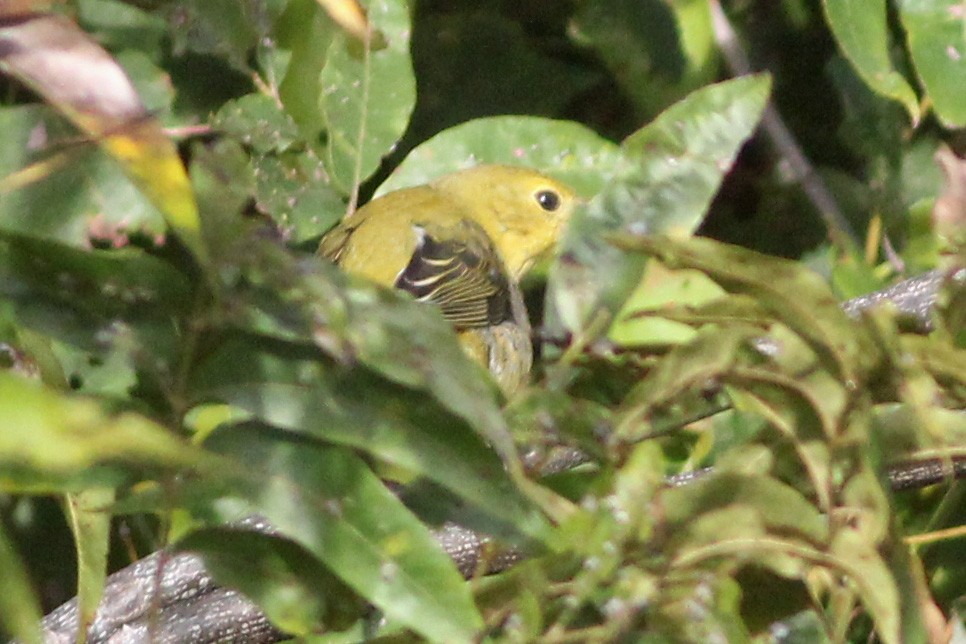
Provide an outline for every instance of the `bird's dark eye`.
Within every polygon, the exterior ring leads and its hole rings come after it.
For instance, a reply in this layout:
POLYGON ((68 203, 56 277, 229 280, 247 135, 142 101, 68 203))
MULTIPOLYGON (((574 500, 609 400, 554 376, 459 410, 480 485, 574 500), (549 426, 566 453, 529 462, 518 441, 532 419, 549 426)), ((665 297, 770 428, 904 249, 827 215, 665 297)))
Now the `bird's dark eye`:
POLYGON ((552 212, 558 209, 561 203, 561 199, 559 194, 552 190, 541 190, 535 194, 535 198, 539 205, 545 210, 549 212, 552 212))

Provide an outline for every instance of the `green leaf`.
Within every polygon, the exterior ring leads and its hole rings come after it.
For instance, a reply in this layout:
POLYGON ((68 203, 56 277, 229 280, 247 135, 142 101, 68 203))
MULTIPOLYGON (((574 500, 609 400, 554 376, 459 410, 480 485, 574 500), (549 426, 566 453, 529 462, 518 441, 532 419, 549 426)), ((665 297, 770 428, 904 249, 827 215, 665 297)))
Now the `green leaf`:
POLYGON ((110 531, 112 516, 110 509, 116 495, 112 488, 89 488, 67 495, 67 511, 77 550, 78 566, 78 620, 82 626, 79 630, 84 633, 93 620, 102 596, 107 572, 110 531))
POLYGON ((678 239, 666 235, 615 239, 621 247, 638 249, 654 256, 671 268, 689 268, 701 270, 729 292, 750 295, 766 310, 804 339, 832 370, 833 374, 847 380, 858 380, 863 366, 874 364, 876 352, 868 334, 858 333, 856 324, 846 316, 825 282, 816 274, 791 261, 764 256, 742 248, 700 238, 678 239))
POLYGON ((579 332, 604 321, 608 324, 642 277, 644 259, 616 248, 607 241, 606 235, 622 230, 636 233, 689 235, 700 223, 722 179, 743 144, 756 127, 768 97, 770 80, 763 76, 741 78, 698 90, 660 115, 654 122, 632 135, 622 144, 623 160, 620 170, 600 194, 576 213, 561 244, 557 264, 549 280, 547 300, 548 316, 547 325, 553 332, 567 331, 579 332))
POLYGON ((313 147, 302 137, 302 133, 291 117, 271 98, 262 94, 249 94, 236 100, 227 102, 213 119, 212 126, 233 137, 252 151, 251 165, 255 183, 256 208, 272 217, 284 235, 294 243, 316 238, 335 224, 346 211, 340 194, 332 184, 313 147))
POLYGON ((401 188, 424 184, 441 175, 480 164, 522 165, 544 172, 570 186, 585 197, 594 196, 603 186, 605 181, 620 165, 620 152, 618 147, 581 124, 530 116, 497 116, 478 119, 449 128, 416 147, 379 188, 377 196, 401 188))
POLYGON ((582 2, 573 20, 572 28, 577 42, 594 49, 603 60, 637 108, 637 113, 646 117, 652 116, 688 93, 714 80, 717 70, 717 53, 708 4, 700 0, 688 0, 669 3, 658 0, 598 0, 591 2, 582 2))
POLYGON ((275 626, 292 636, 306 636, 317 630, 341 630, 365 612, 367 606, 309 551, 288 539, 229 527, 197 529, 177 542, 176 549, 201 553, 207 568, 219 583, 239 590, 258 604, 275 626))
POLYGON ((70 488, 81 481, 112 482, 123 472, 138 473, 138 467, 173 468, 218 467, 217 462, 174 436, 165 428, 142 416, 130 413, 115 415, 106 413, 92 400, 63 396, 12 375, 0 372, 0 482, 5 486, 31 486, 39 490, 53 491, 70 488))
POLYGON ((826 18, 843 52, 863 80, 875 91, 902 104, 915 124, 921 117, 918 99, 909 83, 895 68, 890 57, 889 47, 890 43, 886 0, 823 0, 826 18))
POLYGON ((861 601, 872 617, 875 624, 877 636, 886 644, 896 644, 900 641, 901 615, 899 590, 895 579, 876 547, 875 543, 870 541, 858 531, 846 528, 838 530, 831 544, 830 549, 842 571, 847 573, 851 582, 858 588, 861 601))
POLYGON ((259 36, 267 31, 269 14, 262 5, 257 11, 249 2, 238 2, 234 0, 177 0, 174 7, 168 9, 171 21, 168 32, 174 53, 179 56, 189 52, 217 55, 242 73, 249 73, 248 56, 258 42, 259 36), (183 28, 188 24, 192 28, 183 28))
POLYGON ((680 406, 682 393, 703 388, 710 381, 725 376, 735 368, 740 353, 747 348, 750 341, 760 335, 760 329, 732 326, 723 328, 701 329, 692 341, 673 348, 627 395, 622 404, 624 420, 616 431, 614 438, 633 443, 654 430, 653 423, 661 408, 674 404, 680 406), (647 418, 647 423, 630 421, 647 418))
POLYGON ((252 338, 219 346, 194 375, 192 390, 201 400, 218 400, 247 411, 264 422, 331 443, 352 447, 405 472, 434 481, 491 519, 482 524, 492 531, 536 535, 543 531, 545 524, 510 481, 498 456, 480 440, 472 428, 422 393, 391 384, 370 371, 299 358, 298 353, 273 352, 265 343, 252 338))
POLYGON ((624 347, 659 346, 682 343, 693 338, 694 330, 678 317, 666 315, 669 310, 679 310, 684 306, 696 307, 712 301, 722 293, 721 289, 704 275, 695 271, 668 271, 659 262, 649 262, 644 277, 630 296, 608 333, 610 340, 624 347))
POLYGON ((121 0, 77 0, 77 22, 104 46, 112 51, 133 50, 146 54, 152 60, 156 62, 163 56, 163 42, 167 34, 167 24, 163 17, 151 13, 121 0))
POLYGON ((314 0, 291 0, 276 26, 277 36, 280 46, 287 48, 291 54, 284 76, 279 86, 279 96, 287 112, 301 128, 305 139, 309 141, 316 141, 326 125, 318 102, 321 95, 321 72, 326 62, 327 54, 336 32, 330 20, 314 0))
POLYGON ((186 276, 160 260, 133 249, 113 251, 84 251, 55 243, 0 233, 0 293, 11 303, 21 325, 57 339, 71 346, 58 356, 66 369, 81 375, 85 382, 79 383, 86 393, 121 394, 133 383, 133 369, 140 367, 147 373, 166 372, 171 365, 177 334, 172 322, 173 317, 185 313, 191 306, 192 288, 186 276))
POLYGON ((900 19, 907 36, 908 47, 919 77, 939 119, 949 127, 963 127, 966 123, 966 103, 959 89, 966 81, 966 45, 963 38, 963 17, 961 13, 961 4, 956 0, 905 0, 899 4, 900 19))
POLYGON ((42 613, 37 598, 31 590, 29 576, 12 543, 4 525, 0 522, 0 575, 4 580, 4 592, 0 594, 0 623, 8 631, 26 644, 40 644, 45 641, 39 627, 42 613))
POLYGON ((462 577, 427 529, 371 472, 362 460, 347 450, 329 448, 253 425, 237 425, 217 430, 205 443, 218 453, 236 458, 245 465, 249 485, 244 494, 251 499, 257 511, 284 534, 306 548, 352 588, 384 612, 430 640, 460 642, 473 640, 483 623, 462 577))
POLYGON ((5 133, 5 145, 0 146, 0 181, 5 181, 21 171, 40 173, 7 192, 0 190, 0 229, 31 236, 52 239, 80 247, 88 247, 93 243, 119 246, 127 244, 130 236, 137 235, 163 240, 164 221, 158 209, 149 202, 107 154, 92 148, 69 148, 56 154, 50 151, 62 147, 68 138, 76 138, 76 132, 46 108, 37 106, 0 107, 0 127, 5 133))
POLYGON ((828 522, 813 504, 798 491, 783 483, 767 476, 754 476, 728 472, 715 474, 685 486, 667 490, 663 497, 666 504, 668 527, 673 531, 675 543, 692 547, 711 544, 724 539, 756 536, 756 530, 798 538, 816 545, 824 544, 829 538, 828 522), (739 509, 755 519, 751 521, 729 525, 716 519, 703 528, 689 523, 706 513, 719 511, 739 509))
POLYGON ((387 47, 378 50, 368 49, 360 52, 356 41, 341 31, 333 39, 320 77, 321 91, 318 100, 327 128, 327 166, 333 180, 348 195, 378 168, 382 158, 391 152, 407 127, 415 103, 416 87, 409 50, 409 41, 412 28, 408 6, 404 0, 370 0, 368 11, 373 27, 386 37, 387 47))

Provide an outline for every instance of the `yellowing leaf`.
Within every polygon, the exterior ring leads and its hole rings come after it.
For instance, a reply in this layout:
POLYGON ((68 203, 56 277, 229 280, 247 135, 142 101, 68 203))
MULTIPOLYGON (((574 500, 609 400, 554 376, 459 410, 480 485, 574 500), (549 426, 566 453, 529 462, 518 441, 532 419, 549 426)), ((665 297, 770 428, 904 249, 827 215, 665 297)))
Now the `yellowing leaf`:
POLYGON ((167 222, 196 255, 205 258, 197 208, 191 187, 174 145, 164 134, 158 121, 147 113, 131 81, 110 55, 66 17, 53 14, 23 14, 13 5, 0 5, 0 68, 31 88, 117 159, 139 187, 163 213, 167 222))

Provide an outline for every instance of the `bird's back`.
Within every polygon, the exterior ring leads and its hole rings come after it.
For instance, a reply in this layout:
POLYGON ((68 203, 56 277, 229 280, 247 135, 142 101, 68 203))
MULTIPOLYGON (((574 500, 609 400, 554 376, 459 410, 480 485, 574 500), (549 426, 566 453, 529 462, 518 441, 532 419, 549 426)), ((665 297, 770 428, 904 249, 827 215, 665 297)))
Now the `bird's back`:
POLYGON ((382 284, 393 285, 398 275, 408 264, 413 254, 418 238, 417 228, 431 223, 437 225, 456 225, 464 216, 456 204, 430 187, 421 186, 390 193, 367 204, 345 219, 322 238, 319 249, 321 255, 351 273, 363 276, 382 284))

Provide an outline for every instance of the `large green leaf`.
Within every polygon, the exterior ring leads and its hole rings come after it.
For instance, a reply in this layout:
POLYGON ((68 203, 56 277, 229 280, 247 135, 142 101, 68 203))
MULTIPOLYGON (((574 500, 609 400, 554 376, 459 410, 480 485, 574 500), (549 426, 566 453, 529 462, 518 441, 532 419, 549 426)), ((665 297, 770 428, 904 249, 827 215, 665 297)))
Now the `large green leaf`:
POLYGON ((104 49, 65 16, 39 13, 18 16, 16 7, 0 8, 0 17, 14 17, 0 25, 0 68, 30 87, 117 160, 138 187, 158 209, 186 245, 202 259, 205 255, 196 203, 174 143, 162 132, 159 122, 148 114, 130 79, 104 49))
POLYGON ((83 481, 114 483, 124 476, 139 476, 143 468, 170 469, 208 466, 217 469, 217 461, 173 436, 167 429, 144 417, 130 413, 116 415, 105 413, 94 400, 64 396, 7 373, 0 373, 0 483, 6 488, 29 488, 52 491, 70 489, 83 481))
POLYGON ((952 128, 966 126, 966 103, 959 88, 966 84, 966 43, 963 36, 964 21, 960 3, 955 0, 903 0, 899 5, 900 16, 907 36, 908 46, 919 77, 925 87, 937 115, 943 123, 952 128))
POLYGON ((247 484, 242 494, 252 500, 253 508, 287 536, 311 552, 354 590, 391 617, 432 640, 460 642, 472 640, 483 623, 462 577, 427 529, 371 472, 366 464, 348 450, 326 447, 253 424, 229 426, 217 431, 205 442, 208 447, 245 465, 247 484))
POLYGON ((555 270, 551 274, 547 299, 548 325, 552 330, 578 332, 612 318, 642 277, 643 259, 615 248, 605 237, 618 231, 688 235, 698 227, 723 177, 744 141, 752 134, 764 108, 771 83, 767 77, 757 76, 737 79, 699 90, 661 114, 654 122, 629 137, 622 145, 623 158, 620 169, 603 191, 575 215, 561 245, 555 270))
POLYGON ((405 130, 415 103, 416 87, 409 51, 409 41, 412 28, 406 0, 370 0, 368 10, 372 24, 386 39, 386 47, 379 49, 371 47, 360 52, 358 42, 341 32, 333 38, 320 78, 321 92, 318 98, 321 112, 327 127, 327 167, 333 179, 346 193, 350 193, 377 169, 382 158, 392 150, 405 130))
POLYGON ((233 137, 251 150, 251 167, 255 188, 255 208, 271 216, 287 239, 294 243, 317 238, 341 218, 345 210, 341 195, 332 184, 315 149, 302 136, 302 131, 276 101, 263 94, 250 94, 226 103, 213 119, 212 126, 233 137))
POLYGON ((448 412, 424 394, 385 381, 369 370, 302 358, 294 347, 286 351, 252 337, 229 342, 217 349, 193 377, 192 390, 200 401, 216 400, 232 404, 264 422, 334 444, 352 447, 396 468, 437 483, 486 516, 489 529, 538 535, 546 526, 511 483, 498 456, 483 443, 467 422, 448 412))
POLYGON ((69 137, 76 137, 76 133, 48 109, 40 106, 18 106, 0 108, 0 127, 5 133, 5 144, 0 149, 0 180, 28 168, 37 172, 42 180, 25 182, 17 188, 0 195, 0 229, 32 236, 54 239, 81 247, 97 244, 125 245, 131 235, 140 234, 152 239, 163 238, 164 224, 161 214, 137 189, 116 163, 105 154, 93 148, 68 147, 57 154, 51 154, 69 137))
POLYGON ((527 166, 546 173, 568 184, 585 197, 592 197, 602 188, 605 180, 620 164, 620 152, 618 147, 579 123, 528 116, 497 116, 474 120, 445 130, 415 148, 380 187, 377 196, 398 189, 426 183, 442 174, 483 163, 527 166))

